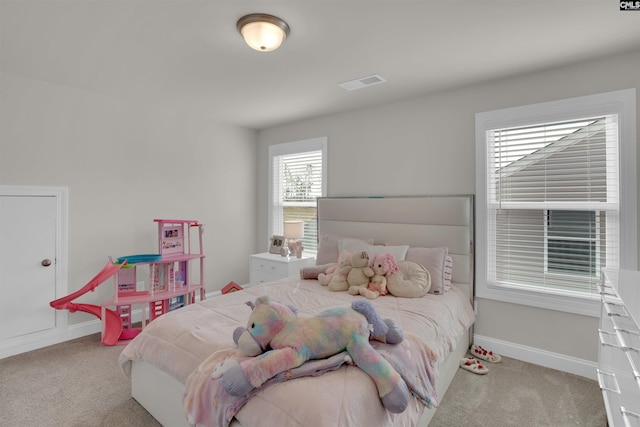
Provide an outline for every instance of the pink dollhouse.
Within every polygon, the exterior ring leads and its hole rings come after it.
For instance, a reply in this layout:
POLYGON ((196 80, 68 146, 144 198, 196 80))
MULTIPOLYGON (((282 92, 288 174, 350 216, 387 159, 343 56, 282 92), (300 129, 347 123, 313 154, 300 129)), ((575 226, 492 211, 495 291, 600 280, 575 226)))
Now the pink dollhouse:
POLYGON ((118 263, 122 265, 114 274, 114 299, 102 303, 103 338, 108 329, 106 312, 112 306, 122 321, 121 331, 119 341, 131 339, 151 321, 170 311, 195 302, 198 291, 201 300, 205 300, 203 236, 204 225, 195 220, 182 220, 154 219, 158 226, 158 254, 135 255, 118 258, 118 263), (142 306, 141 328, 134 328, 132 324, 133 306, 142 306))

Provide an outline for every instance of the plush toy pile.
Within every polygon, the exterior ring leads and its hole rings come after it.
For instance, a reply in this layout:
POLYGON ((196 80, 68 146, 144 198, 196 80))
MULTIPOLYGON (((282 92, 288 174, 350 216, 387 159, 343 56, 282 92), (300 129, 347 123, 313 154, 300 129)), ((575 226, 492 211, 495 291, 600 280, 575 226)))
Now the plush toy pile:
POLYGON ((403 412, 409 403, 410 393, 406 383, 392 365, 371 346, 369 338, 395 345, 403 340, 402 328, 390 319, 381 319, 369 301, 362 299, 354 301, 351 307, 337 307, 326 310, 313 317, 298 317, 293 307, 272 301, 266 295, 257 299, 246 328, 241 328, 233 334, 240 351, 247 356, 255 356, 240 362, 230 358, 219 371, 222 375, 221 384, 226 392, 234 396, 244 396, 278 374, 297 367, 309 360, 326 358, 346 350, 353 362, 371 377, 376 385, 382 403, 387 410, 394 413, 403 412))
POLYGON ((317 279, 320 284, 335 292, 347 291, 352 295, 361 295, 373 300, 382 295, 390 294, 397 297, 418 298, 427 294, 431 287, 431 276, 429 272, 423 265, 407 260, 397 262, 393 255, 389 253, 381 253, 374 255, 372 260, 366 250, 351 252, 345 250, 340 253, 338 262, 301 270, 301 279, 317 279))

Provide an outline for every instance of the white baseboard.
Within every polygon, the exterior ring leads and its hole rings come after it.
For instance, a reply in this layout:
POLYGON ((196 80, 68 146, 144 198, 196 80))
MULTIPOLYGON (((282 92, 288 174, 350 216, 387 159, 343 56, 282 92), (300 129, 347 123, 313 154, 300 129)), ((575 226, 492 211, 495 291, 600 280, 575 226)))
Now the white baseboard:
MULTIPOLYGON (((78 338, 97 333, 102 332, 102 323, 100 319, 96 319, 72 325, 61 331, 56 330, 19 336, 3 342, 0 348, 0 359, 24 353, 78 338)), ((140 322, 142 317, 142 309, 132 310, 132 322, 140 322)), ((206 293, 206 298, 211 298, 221 294, 220 290, 206 293)), ((195 300, 199 301, 198 293, 195 300)))
MULTIPOLYGON (((100 319, 95 319, 88 321, 71 325, 61 331, 44 332, 25 335, 16 337, 3 343, 0 353, 0 359, 16 355, 35 350, 101 332, 102 330, 102 323, 100 319)), ((132 322, 140 322, 142 309, 132 311, 132 322)))
POLYGON ((24 353, 35 350, 96 333, 100 333, 102 329, 102 324, 100 320, 93 320, 69 326, 61 331, 56 330, 24 335, 13 338, 4 342, 0 351, 0 359, 24 353))
MULTIPOLYGON (((597 363, 587 360, 509 342, 476 334, 474 334, 474 343, 502 355, 516 359, 588 378, 597 381, 596 373, 597 363)), ((86 336, 101 332, 102 325, 99 319, 68 326, 64 332, 32 334, 13 339, 5 343, 0 350, 0 359, 86 336)), ((141 318, 141 310, 133 310, 133 322, 139 322, 141 318)), ((207 292, 207 299, 220 295, 220 291, 207 292)))
POLYGON ((597 380, 596 374, 597 362, 581 359, 566 355, 552 352, 484 336, 475 334, 474 339, 475 344, 491 350, 498 354, 530 363, 565 372, 577 375, 594 380, 597 380))

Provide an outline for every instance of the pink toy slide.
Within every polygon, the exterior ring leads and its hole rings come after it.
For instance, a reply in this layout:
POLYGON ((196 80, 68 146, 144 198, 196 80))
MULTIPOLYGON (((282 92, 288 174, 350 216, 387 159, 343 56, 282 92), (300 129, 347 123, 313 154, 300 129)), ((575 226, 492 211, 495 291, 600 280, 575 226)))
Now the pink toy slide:
MULTIPOLYGON (((100 306, 89 304, 73 303, 72 301, 90 291, 94 291, 96 287, 115 274, 121 268, 126 265, 126 261, 121 264, 114 264, 110 259, 103 269, 92 279, 87 284, 77 291, 69 295, 50 302, 50 306, 61 311, 65 309, 71 312, 80 311, 92 314, 102 320, 102 309, 100 306)), ((122 320, 118 314, 112 310, 105 308, 106 320, 103 322, 104 326, 102 337, 102 344, 107 345, 116 345, 122 333, 122 320)))

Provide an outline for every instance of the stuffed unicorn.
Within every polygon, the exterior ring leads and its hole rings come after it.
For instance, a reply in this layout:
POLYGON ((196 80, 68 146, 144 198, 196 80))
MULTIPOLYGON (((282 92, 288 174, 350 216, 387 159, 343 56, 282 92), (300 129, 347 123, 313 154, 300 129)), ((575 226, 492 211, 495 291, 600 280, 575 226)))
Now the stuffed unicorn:
POLYGON ((410 393, 406 384, 399 374, 370 344, 369 337, 395 345, 403 340, 402 328, 390 319, 381 319, 369 301, 362 299, 354 301, 351 307, 337 307, 328 309, 312 317, 299 317, 290 306, 271 301, 267 295, 257 299, 245 330, 236 330, 233 336, 240 350, 245 356, 257 356, 238 362, 234 359, 229 359, 221 378, 221 385, 227 393, 237 396, 244 396, 276 375, 299 366, 308 360, 327 358, 346 350, 353 362, 371 377, 376 385, 382 404, 389 412, 398 413, 405 411, 409 401, 410 393))

